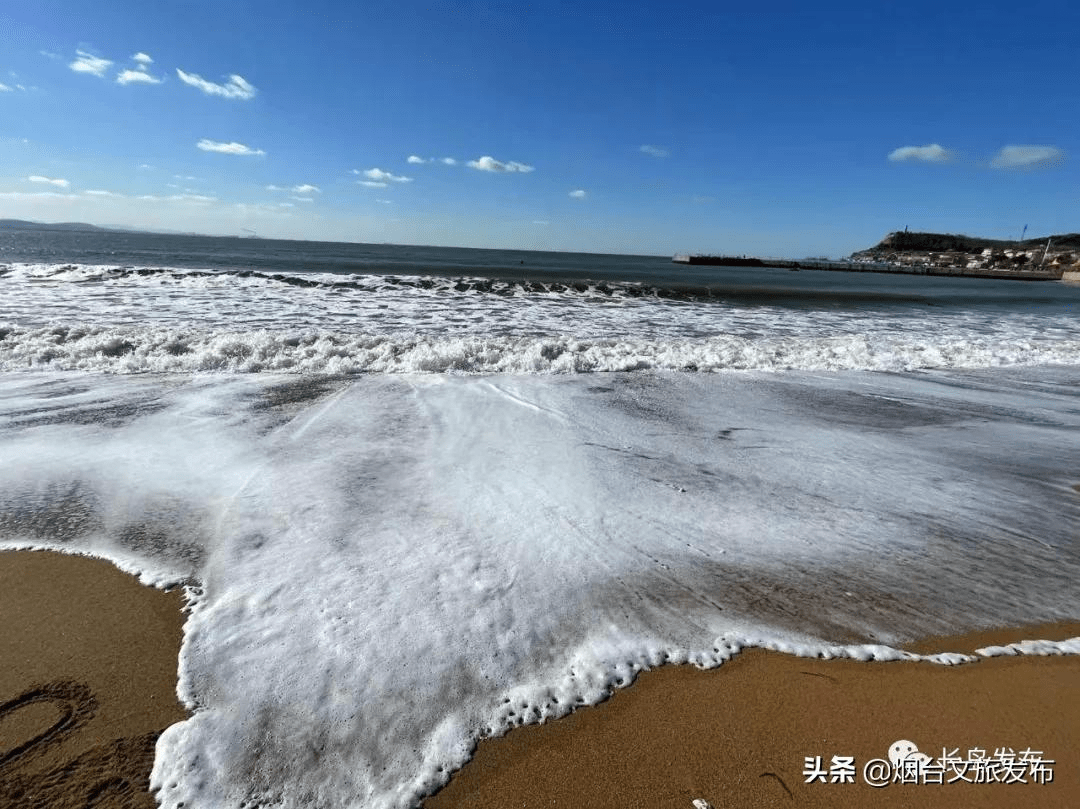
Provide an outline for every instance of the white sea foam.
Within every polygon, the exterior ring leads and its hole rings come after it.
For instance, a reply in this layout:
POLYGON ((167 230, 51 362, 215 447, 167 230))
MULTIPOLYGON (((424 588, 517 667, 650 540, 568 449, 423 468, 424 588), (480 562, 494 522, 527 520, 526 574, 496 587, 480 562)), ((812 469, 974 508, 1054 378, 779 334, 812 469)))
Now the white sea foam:
MULTIPOLYGON (((200 586, 181 652, 179 693, 195 714, 161 736, 152 781, 164 806, 407 806, 465 761, 477 739, 598 701, 645 669, 673 661, 716 666, 750 644, 806 656, 914 660, 898 642, 994 622, 1019 624, 1073 617, 1080 556, 1071 527, 1079 516, 1071 452, 1079 422, 1076 369, 1041 368, 988 373, 719 375, 655 373, 576 376, 375 375, 346 379, 260 375, 104 377, 98 374, 9 374, 0 395, 0 540, 6 545, 46 544, 123 560, 160 582, 189 578, 200 586)), ((944 650, 930 661, 949 665, 973 659, 944 650)))
POLYGON ((0 325, 0 370, 96 371, 109 373, 278 372, 317 374, 400 373, 571 373, 645 370, 717 371, 734 370, 859 370, 902 371, 920 369, 980 368, 1025 365, 1080 364, 1080 339, 1020 338, 958 338, 950 331, 933 337, 904 335, 845 335, 810 337, 721 335, 696 339, 607 338, 585 339, 569 336, 473 336, 446 334, 373 335, 312 329, 221 331, 195 329, 62 325, 32 328, 0 325))
POLYGON ((810 305, 796 294, 792 305, 705 289, 662 289, 634 283, 492 281, 487 279, 248 273, 77 265, 10 265, 0 281, 0 369, 34 368, 117 372, 230 370, 334 373, 466 370, 480 372, 568 372, 643 369, 849 369, 892 370, 1080 363, 1080 330, 1074 312, 1060 309, 897 305, 884 298, 846 306, 810 305))
MULTIPOLYGON (((883 297, 837 306, 642 285, 180 270, 173 268, 11 264, 0 268, 0 547, 52 547, 110 558, 155 584, 189 581, 194 602, 180 659, 180 696, 196 715, 162 735, 152 779, 164 806, 405 806, 445 781, 480 738, 598 701, 645 669, 672 661, 714 667, 750 644, 805 656, 916 660, 898 642, 997 622, 1013 625, 1076 617, 1075 456, 1080 329, 1072 312, 995 306, 895 305, 883 297)), ((1075 641, 1033 642, 918 658, 953 665, 991 654, 1078 653, 1075 641)))

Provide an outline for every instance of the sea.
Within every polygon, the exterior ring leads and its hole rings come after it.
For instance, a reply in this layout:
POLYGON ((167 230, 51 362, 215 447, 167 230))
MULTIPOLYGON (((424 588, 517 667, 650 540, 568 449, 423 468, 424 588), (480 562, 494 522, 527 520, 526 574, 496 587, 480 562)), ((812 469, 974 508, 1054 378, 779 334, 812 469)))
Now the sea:
MULTIPOLYGON (((178 693, 192 716, 166 730, 158 742, 151 786, 164 807, 410 807, 445 783, 483 739, 600 701, 647 669, 674 662, 713 668, 751 645, 822 658, 915 659, 901 648, 911 640, 982 628, 1080 619, 1080 288, 1060 283, 674 265, 670 258, 119 233, 0 230, 0 548, 48 548, 106 558, 153 586, 185 586, 189 607, 178 670, 178 693)), ((929 659, 942 665, 967 659, 944 647, 929 659)), ((1029 643, 1025 651, 1058 652, 1062 645, 1029 643)))

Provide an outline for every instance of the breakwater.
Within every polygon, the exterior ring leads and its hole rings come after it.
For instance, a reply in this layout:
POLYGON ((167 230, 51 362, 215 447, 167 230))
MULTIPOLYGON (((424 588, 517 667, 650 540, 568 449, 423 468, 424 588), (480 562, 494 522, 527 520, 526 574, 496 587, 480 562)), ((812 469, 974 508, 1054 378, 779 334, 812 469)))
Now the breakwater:
POLYGON ((1063 273, 1061 269, 1005 270, 922 264, 908 264, 862 261, 836 261, 821 259, 779 259, 752 257, 718 256, 707 256, 676 254, 673 258, 674 263, 694 265, 753 267, 799 270, 813 270, 965 277, 1028 281, 1043 280, 1061 280, 1063 273))

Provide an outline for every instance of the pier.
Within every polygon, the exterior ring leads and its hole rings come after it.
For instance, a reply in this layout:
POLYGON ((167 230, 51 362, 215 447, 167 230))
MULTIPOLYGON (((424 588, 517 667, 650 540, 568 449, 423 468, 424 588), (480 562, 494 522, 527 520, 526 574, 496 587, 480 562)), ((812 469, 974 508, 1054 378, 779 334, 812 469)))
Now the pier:
POLYGON ((863 261, 836 261, 821 259, 802 259, 798 260, 751 257, 719 256, 707 256, 676 254, 673 258, 673 263, 703 266, 714 266, 811 270, 941 276, 1033 281, 1047 280, 1062 281, 1063 271, 1058 268, 1025 270, 982 269, 952 266, 940 266, 925 264, 905 264, 863 261))

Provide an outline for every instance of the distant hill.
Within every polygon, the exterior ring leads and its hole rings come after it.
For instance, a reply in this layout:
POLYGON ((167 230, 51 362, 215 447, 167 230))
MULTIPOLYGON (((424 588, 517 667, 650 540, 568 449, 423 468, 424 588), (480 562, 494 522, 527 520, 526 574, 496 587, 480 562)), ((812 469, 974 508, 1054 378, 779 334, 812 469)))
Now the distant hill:
POLYGON ((166 229, 162 228, 153 230, 117 225, 107 225, 99 226, 86 223, 42 223, 25 220, 9 219, 0 219, 0 230, 9 228, 27 230, 54 231, 112 232, 121 233, 140 233, 162 235, 204 235, 192 232, 166 229))
POLYGON ((987 239, 962 235, 900 231, 889 234, 874 247, 852 254, 856 256, 884 253, 921 252, 953 252, 978 253, 987 248, 1004 250, 1009 249, 1029 250, 1045 246, 1048 238, 1051 242, 1051 249, 1056 251, 1080 249, 1080 234, 1075 233, 1047 236, 1019 241, 987 239))
POLYGON ((40 230, 83 231, 103 231, 107 229, 86 223, 41 223, 24 220, 10 219, 0 219, 0 228, 10 228, 40 230))

